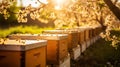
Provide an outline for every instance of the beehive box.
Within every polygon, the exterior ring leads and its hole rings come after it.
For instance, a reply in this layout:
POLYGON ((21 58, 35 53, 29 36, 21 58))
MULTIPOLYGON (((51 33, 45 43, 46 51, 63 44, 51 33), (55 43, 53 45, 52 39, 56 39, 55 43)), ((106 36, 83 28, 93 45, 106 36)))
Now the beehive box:
POLYGON ((74 47, 70 54, 72 60, 76 60, 80 57, 81 53, 80 45, 78 45, 75 49, 74 47))
POLYGON ((94 38, 89 39, 91 40, 91 45, 95 44, 94 43, 94 38))
POLYGON ((67 56, 68 52, 67 48, 68 49, 67 43, 68 45, 67 39, 68 35, 66 34, 42 34, 40 35, 41 39, 43 39, 48 40, 47 51, 47 64, 59 64, 60 62, 61 61, 67 56))
POLYGON ((6 40, 5 42, 4 40, 4 44, 2 40, 0 43, 0 67, 46 67, 46 49, 47 41, 45 40, 35 41, 37 40, 22 40, 18 41, 14 40, 6 40))
POLYGON ((89 40, 86 40, 87 49, 91 44, 91 39, 87 39, 89 40))
POLYGON ((92 38, 96 37, 95 36, 95 28, 92 28, 92 38))
POLYGON ((97 37, 98 33, 98 27, 96 27, 95 30, 95 34, 97 37))
POLYGON ((79 40, 79 44, 81 44, 81 42, 83 42, 89 39, 90 39, 90 28, 88 27, 79 27, 77 28, 80 32, 79 38, 80 36, 79 40))
POLYGON ((63 59, 64 59, 64 56, 65 58, 68 52, 67 48, 68 50, 68 40, 67 42, 68 38, 68 35, 66 34, 28 34, 30 35, 26 34, 21 34, 19 35, 13 35, 9 36, 9 38, 14 39, 14 38, 25 39, 31 39, 29 40, 34 39, 40 40, 41 39, 48 40, 47 45, 47 64, 59 64, 59 61, 63 59))
POLYGON ((83 31, 85 30, 81 31, 79 37, 80 35, 80 39, 79 43, 86 41, 85 40, 85 31, 83 31))
POLYGON ((85 41, 86 41, 91 38, 89 38, 89 33, 90 29, 88 28, 86 28, 85 31, 85 41))
POLYGON ((75 43, 73 44, 79 44, 80 36, 79 38, 81 30, 77 28, 71 28, 73 29, 68 29, 68 31, 70 31, 74 32, 74 39, 73 39, 75 43))
POLYGON ((77 35, 78 35, 77 31, 69 30, 46 30, 44 31, 43 32, 43 33, 48 34, 68 34, 68 50, 72 50, 72 48, 77 47, 78 43, 78 39, 77 35))
POLYGON ((62 61, 61 62, 61 63, 57 65, 53 64, 54 65, 49 65, 46 67, 70 67, 70 55, 69 55, 62 61))
POLYGON ((98 35, 98 27, 94 27, 93 30, 93 37, 99 36, 98 35))
POLYGON ((99 28, 97 26, 94 30, 95 37, 99 35, 99 28))
POLYGON ((96 32, 98 36, 102 31, 102 27, 100 26, 99 25, 96 29, 97 32, 96 32))
POLYGON ((90 28, 89 31, 89 38, 92 39, 93 37, 93 28, 90 28))
POLYGON ((84 39, 85 35, 84 37, 85 33, 85 30, 81 28, 77 27, 72 29, 76 31, 77 31, 78 35, 75 36, 78 38, 78 44, 79 44, 84 41, 85 37, 84 39))
POLYGON ((83 43, 82 41, 80 45, 81 49, 81 52, 84 52, 86 50, 87 46, 85 40, 83 43))
POLYGON ((93 43, 97 42, 96 41, 96 37, 93 37, 93 43))

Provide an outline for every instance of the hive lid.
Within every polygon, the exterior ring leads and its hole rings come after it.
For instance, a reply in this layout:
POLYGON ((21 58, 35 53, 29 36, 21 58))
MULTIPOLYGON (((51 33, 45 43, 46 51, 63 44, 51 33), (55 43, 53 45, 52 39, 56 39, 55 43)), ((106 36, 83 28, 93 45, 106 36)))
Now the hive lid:
POLYGON ((68 38, 68 34, 43 34, 39 35, 41 39, 52 40, 58 40, 67 39, 68 38))
POLYGON ((64 30, 44 30, 43 33, 49 33, 56 34, 54 33, 63 34, 67 34, 76 33, 76 31, 68 29, 64 30))
POLYGON ((13 34, 9 35, 9 37, 13 36, 11 37, 16 36, 22 36, 20 37, 24 36, 22 37, 27 36, 38 36, 40 34, 13 34))
POLYGON ((77 27, 76 29, 80 30, 78 31, 83 31, 93 29, 90 27, 77 27))
POLYGON ((27 40, 25 39, 30 40, 36 40, 40 39, 39 36, 39 34, 11 34, 13 35, 9 35, 8 38, 11 39, 18 39, 27 40))
POLYGON ((35 39, 39 40, 43 39, 48 40, 59 40, 68 38, 68 34, 22 34, 18 35, 17 33, 17 35, 15 34, 11 35, 8 37, 11 39, 22 39, 26 40, 24 39, 31 40, 37 40, 35 39))
POLYGON ((45 40, 4 40, 6 41, 2 40, 1 39, 0 46, 0 50, 8 50, 21 51, 27 51, 25 50, 33 49, 39 47, 46 46, 47 45, 47 41, 45 40))

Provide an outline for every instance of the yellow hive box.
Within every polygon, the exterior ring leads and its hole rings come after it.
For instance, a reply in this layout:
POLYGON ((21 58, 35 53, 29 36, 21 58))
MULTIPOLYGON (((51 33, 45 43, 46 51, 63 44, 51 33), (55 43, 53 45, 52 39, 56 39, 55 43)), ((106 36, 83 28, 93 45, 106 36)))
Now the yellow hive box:
POLYGON ((72 50, 72 48, 77 47, 79 39, 78 38, 78 32, 73 30, 46 30, 42 32, 45 34, 68 34, 68 50, 72 50))
POLYGON ((66 34, 42 34, 40 35, 41 39, 43 39, 48 40, 47 51, 47 64, 58 64, 61 62, 59 61, 65 60, 63 59, 67 56, 68 52, 67 48, 68 49, 67 43, 68 45, 67 39, 68 35, 66 34))
POLYGON ((93 28, 90 28, 89 31, 89 39, 93 38, 93 28))
POLYGON ((46 67, 46 49, 47 41, 45 40, 38 40, 40 41, 32 40, 22 40, 18 41, 14 40, 5 40, 3 44, 3 39, 0 43, 0 67, 46 67))
POLYGON ((77 32, 78 30, 79 35, 79 37, 78 35, 79 40, 78 44, 82 44, 80 43, 85 41, 85 28, 76 27, 78 28, 74 28, 77 32))

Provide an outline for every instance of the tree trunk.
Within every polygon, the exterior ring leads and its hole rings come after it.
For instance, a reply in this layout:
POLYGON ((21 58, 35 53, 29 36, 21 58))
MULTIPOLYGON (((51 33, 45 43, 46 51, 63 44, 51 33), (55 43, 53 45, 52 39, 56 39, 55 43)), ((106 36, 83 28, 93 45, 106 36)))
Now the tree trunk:
POLYGON ((111 0, 104 0, 104 1, 107 5, 109 8, 118 19, 120 20, 120 9, 113 4, 111 0))
POLYGON ((79 18, 78 18, 76 13, 74 13, 75 19, 76 19, 76 23, 78 27, 80 26, 79 23, 79 18))

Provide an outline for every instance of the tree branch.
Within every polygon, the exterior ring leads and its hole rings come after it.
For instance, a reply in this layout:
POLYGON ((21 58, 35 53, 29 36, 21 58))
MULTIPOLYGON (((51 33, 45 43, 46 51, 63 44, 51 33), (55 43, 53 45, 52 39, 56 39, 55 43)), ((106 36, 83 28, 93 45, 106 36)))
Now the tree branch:
POLYGON ((113 4, 111 0, 104 0, 104 1, 107 5, 109 8, 118 19, 120 20, 120 9, 113 4))

